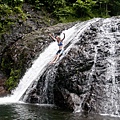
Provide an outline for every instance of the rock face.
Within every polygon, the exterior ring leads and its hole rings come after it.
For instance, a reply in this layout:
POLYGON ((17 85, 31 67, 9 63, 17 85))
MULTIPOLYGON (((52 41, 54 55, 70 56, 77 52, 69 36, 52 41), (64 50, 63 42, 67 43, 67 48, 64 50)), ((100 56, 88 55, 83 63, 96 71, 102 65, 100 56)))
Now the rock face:
POLYGON ((120 17, 115 17, 107 19, 101 19, 96 22, 92 24, 86 29, 78 36, 78 40, 65 56, 60 61, 60 62, 55 65, 48 68, 41 77, 35 90, 34 94, 31 92, 26 102, 39 103, 48 103, 53 104, 54 102, 57 106, 74 111, 84 111, 97 113, 118 115, 120 110, 119 103, 120 105, 119 95, 120 97, 120 87, 119 83, 120 79, 120 64, 119 60, 120 54, 120 17), (47 80, 47 88, 43 89, 46 84, 47 80))
POLYGON ((76 47, 72 48, 67 55, 62 60, 59 65, 58 70, 58 74, 56 75, 54 95, 55 99, 55 103, 60 106, 64 104, 68 104, 67 106, 71 109, 76 111, 77 110, 82 110, 94 112, 98 113, 111 114, 120 114, 119 111, 120 110, 119 105, 120 101, 119 100, 120 92, 119 88, 120 74, 119 68, 120 69, 119 59, 120 55, 119 50, 120 52, 120 28, 119 24, 120 20, 119 18, 112 18, 110 19, 105 19, 107 20, 102 19, 97 22, 91 26, 88 30, 86 30, 84 34, 75 45, 76 47), (61 98, 64 101, 60 101, 61 98), (74 100, 69 100, 70 98, 74 100))

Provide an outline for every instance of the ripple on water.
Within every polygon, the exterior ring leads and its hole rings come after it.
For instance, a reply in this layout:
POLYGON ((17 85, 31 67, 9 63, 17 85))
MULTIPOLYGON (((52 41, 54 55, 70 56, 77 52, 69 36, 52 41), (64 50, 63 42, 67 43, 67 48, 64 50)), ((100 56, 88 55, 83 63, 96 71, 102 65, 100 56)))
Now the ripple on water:
POLYGON ((76 113, 72 113, 68 111, 66 111, 59 109, 53 105, 42 105, 26 104, 14 104, 16 103, 12 104, 0 105, 0 120, 120 120, 120 118, 118 117, 112 117, 108 115, 102 116, 104 115, 92 114, 86 114, 76 113))

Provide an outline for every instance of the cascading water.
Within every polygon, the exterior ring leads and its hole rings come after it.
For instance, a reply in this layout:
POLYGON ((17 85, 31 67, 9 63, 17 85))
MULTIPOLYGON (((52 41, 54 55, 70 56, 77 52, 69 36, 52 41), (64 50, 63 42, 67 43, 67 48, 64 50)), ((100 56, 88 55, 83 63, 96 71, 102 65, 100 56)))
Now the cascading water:
MULTIPOLYGON (((55 54, 57 50, 57 47, 55 42, 53 43, 51 43, 47 49, 41 54, 40 55, 37 60, 35 60, 31 68, 27 70, 27 71, 23 77, 20 81, 19 85, 18 86, 12 93, 13 94, 7 97, 1 98, 0 99, 0 104, 3 103, 9 102, 8 103, 14 102, 18 102, 29 86, 35 82, 38 81, 38 80, 43 72, 44 72, 46 68, 48 63, 51 61, 55 54)), ((93 19, 93 20, 81 23, 77 25, 76 25, 68 30, 66 30, 64 31, 66 35, 66 37, 64 41, 64 45, 66 46, 68 45, 67 49, 66 47, 66 52, 68 51, 75 42, 78 39, 76 38, 78 33, 79 32, 79 34, 83 32, 89 25, 99 19, 93 19), (76 28, 78 29, 79 27, 79 31, 78 32, 76 32, 76 28)), ((61 35, 62 37, 62 34, 61 35)))
MULTIPOLYGON (((106 55, 100 57, 102 57, 101 64, 103 61, 106 71, 105 69, 105 74, 104 83, 105 81, 104 90, 104 94, 108 97, 103 98, 102 106, 104 106, 103 109, 104 110, 100 113, 104 112, 102 113, 105 114, 118 115, 120 114, 119 109, 120 111, 120 107, 119 92, 120 92, 119 87, 119 82, 120 78, 119 73, 119 61, 120 53, 119 55, 120 46, 119 42, 120 30, 118 28, 119 25, 118 24, 119 21, 118 20, 110 19, 105 19, 103 22, 103 24, 99 29, 101 32, 98 33, 97 38, 99 40, 99 44, 97 45, 97 49, 101 50, 103 45, 104 47, 104 52, 106 52, 106 55)), ((95 61, 98 62, 98 61, 99 60, 95 61)))

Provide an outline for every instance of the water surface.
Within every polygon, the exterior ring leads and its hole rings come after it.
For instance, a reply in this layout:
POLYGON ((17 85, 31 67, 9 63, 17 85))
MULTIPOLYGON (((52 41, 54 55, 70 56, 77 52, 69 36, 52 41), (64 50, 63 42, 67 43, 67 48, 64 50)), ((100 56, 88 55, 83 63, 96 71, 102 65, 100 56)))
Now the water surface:
POLYGON ((41 105, 25 104, 5 104, 7 105, 3 104, 5 105, 0 105, 0 120, 120 120, 120 118, 118 117, 102 116, 101 115, 89 114, 72 113, 69 111, 62 110, 55 107, 56 106, 41 105))

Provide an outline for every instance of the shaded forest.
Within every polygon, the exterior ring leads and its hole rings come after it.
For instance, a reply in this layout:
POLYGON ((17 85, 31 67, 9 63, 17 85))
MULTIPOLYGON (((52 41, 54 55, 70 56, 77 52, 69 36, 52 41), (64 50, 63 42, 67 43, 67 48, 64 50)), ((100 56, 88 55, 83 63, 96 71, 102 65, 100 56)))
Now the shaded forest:
POLYGON ((1 0, 0 3, 0 33, 4 31, 6 26, 8 27, 15 22, 10 20, 12 19, 6 17, 12 15, 17 14, 19 15, 19 19, 25 19, 26 17, 26 16, 22 9, 23 4, 26 3, 33 5, 35 10, 43 10, 50 14, 52 18, 53 17, 55 18, 60 22, 68 22, 80 20, 87 20, 96 17, 102 17, 106 18, 107 17, 116 16, 120 14, 120 1, 116 0, 1 0))

